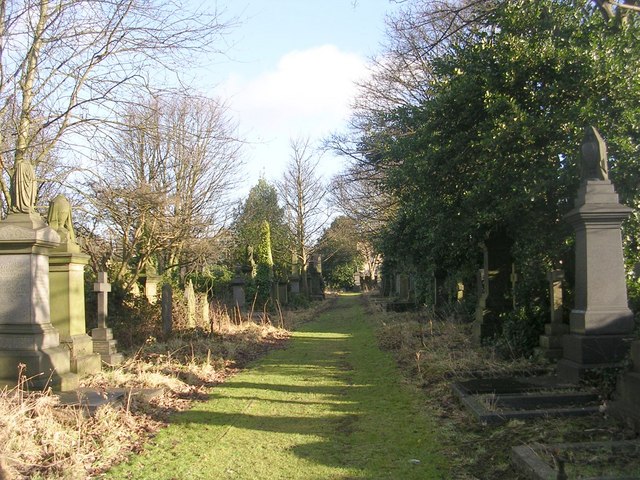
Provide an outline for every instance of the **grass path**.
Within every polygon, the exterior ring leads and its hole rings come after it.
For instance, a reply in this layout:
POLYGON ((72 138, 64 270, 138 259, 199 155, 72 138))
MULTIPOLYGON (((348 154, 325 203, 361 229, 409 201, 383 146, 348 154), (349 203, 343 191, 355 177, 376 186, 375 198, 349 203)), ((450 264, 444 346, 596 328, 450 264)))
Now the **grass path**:
POLYGON ((288 349, 273 352, 224 384, 214 389, 209 400, 196 405, 192 410, 175 415, 170 426, 162 431, 145 447, 145 451, 109 472, 108 479, 269 479, 340 480, 363 479, 444 479, 444 465, 437 454, 434 426, 420 409, 416 392, 404 385, 391 357, 377 349, 374 334, 356 297, 341 297, 335 306, 295 333, 288 349))

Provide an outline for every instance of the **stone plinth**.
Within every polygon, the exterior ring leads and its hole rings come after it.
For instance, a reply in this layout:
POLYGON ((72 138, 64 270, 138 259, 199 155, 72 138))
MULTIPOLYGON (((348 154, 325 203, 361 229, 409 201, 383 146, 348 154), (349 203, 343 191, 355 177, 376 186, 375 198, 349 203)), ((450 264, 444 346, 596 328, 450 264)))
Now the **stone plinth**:
POLYGON ((47 226, 39 215, 34 214, 10 214, 0 225, 0 384, 14 386, 17 382, 18 364, 24 364, 29 388, 42 389, 49 386, 57 390, 69 390, 77 387, 77 376, 70 371, 71 362, 68 348, 60 344, 60 335, 51 323, 49 285, 49 250, 59 244, 61 238, 54 230, 47 226))
POLYGON ((617 366, 628 351, 634 325, 633 312, 628 308, 620 224, 628 217, 632 210, 620 204, 612 183, 608 180, 584 180, 579 190, 574 209, 565 218, 574 228, 576 234, 575 249, 576 260, 575 305, 570 315, 570 333, 563 337, 563 358, 558 364, 558 373, 566 381, 577 382, 585 376, 589 370, 617 366))
POLYGON ((123 355, 117 352, 117 341, 113 338, 113 334, 111 328, 101 328, 99 327, 91 330, 91 335, 94 353, 99 354, 102 362, 111 366, 120 364, 123 360, 123 355))
POLYGON ((93 352, 92 338, 86 334, 84 284, 84 267, 88 264, 89 256, 79 253, 78 245, 69 244, 53 249, 49 257, 51 321, 60 334, 60 342, 69 349, 71 356, 71 371, 81 375, 99 372, 101 368, 101 362, 100 355, 93 352))

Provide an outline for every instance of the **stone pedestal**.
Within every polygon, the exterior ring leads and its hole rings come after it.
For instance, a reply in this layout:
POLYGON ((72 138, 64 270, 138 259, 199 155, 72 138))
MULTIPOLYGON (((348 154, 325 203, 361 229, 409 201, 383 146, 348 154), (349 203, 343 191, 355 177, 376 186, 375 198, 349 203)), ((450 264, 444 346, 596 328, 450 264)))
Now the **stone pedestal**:
POLYGON ((24 364, 29 388, 42 389, 49 386, 56 390, 71 390, 77 387, 78 377, 70 371, 71 362, 69 349, 61 344, 59 334, 51 323, 49 285, 49 250, 58 245, 60 240, 59 235, 45 223, 37 213, 27 214, 10 214, 0 225, 0 385, 13 385, 17 384, 18 364, 24 364))
POLYGON ((76 373, 82 375, 99 372, 101 368, 101 362, 100 355, 93 352, 92 338, 86 334, 84 286, 84 268, 90 258, 86 255, 81 254, 78 246, 72 243, 55 248, 50 254, 49 260, 51 322, 60 334, 60 342, 69 349, 71 356, 71 370, 76 373))
POLYGON ((123 355, 117 352, 117 341, 113 338, 113 334, 111 328, 101 328, 99 327, 91 330, 91 336, 93 343, 93 351, 100 355, 101 361, 110 366, 121 364, 123 360, 123 355))
POLYGON ((579 190, 574 209, 565 218, 574 227, 576 234, 575 253, 576 257, 575 306, 570 315, 570 333, 563 338, 563 358, 558 364, 558 373, 564 381, 577 382, 593 369, 618 366, 628 351, 634 326, 633 313, 628 309, 620 225, 633 210, 620 204, 612 183, 608 180, 584 180, 579 190))

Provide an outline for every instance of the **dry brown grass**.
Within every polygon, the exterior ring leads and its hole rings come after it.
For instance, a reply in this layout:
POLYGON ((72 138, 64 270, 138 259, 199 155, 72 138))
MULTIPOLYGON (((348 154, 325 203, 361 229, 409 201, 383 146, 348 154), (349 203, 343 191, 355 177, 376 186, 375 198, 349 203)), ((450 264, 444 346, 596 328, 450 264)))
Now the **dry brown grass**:
POLYGON ((11 389, 5 389, 0 392, 0 479, 82 479, 123 458, 125 453, 136 445, 146 429, 144 424, 138 421, 132 411, 108 406, 101 407, 94 416, 85 415, 81 410, 59 404, 58 397, 49 392, 25 392, 18 387, 11 389))
POLYGON ((0 480, 29 479, 84 479, 100 473, 138 449, 147 438, 165 424, 171 412, 187 408, 195 400, 206 398, 208 388, 224 381, 225 377, 271 349, 282 346, 288 337, 288 331, 274 327, 266 320, 259 325, 245 320, 239 324, 230 319, 217 317, 215 330, 207 332, 200 329, 188 332, 184 331, 163 344, 151 338, 141 347, 130 354, 123 364, 114 368, 106 368, 100 373, 82 380, 82 386, 102 390, 113 388, 139 389, 143 388, 162 389, 162 394, 146 402, 131 395, 122 407, 108 405, 99 408, 91 417, 80 409, 60 405, 58 398, 51 392, 27 392, 20 386, 0 391, 0 480))
POLYGON ((511 468, 509 454, 512 446, 537 443, 543 444, 632 438, 633 433, 624 429, 624 426, 604 416, 594 416, 575 418, 542 418, 538 420, 521 421, 513 420, 503 425, 492 427, 483 426, 458 403, 451 390, 451 381, 480 376, 508 376, 539 370, 540 366, 530 359, 506 360, 499 358, 492 349, 475 347, 472 343, 470 325, 450 318, 437 318, 427 313, 386 313, 373 303, 369 307, 372 321, 377 322, 379 346, 393 354, 407 380, 423 392, 424 407, 438 422, 443 454, 449 458, 454 468, 447 478, 464 479, 517 480, 526 478, 511 468))

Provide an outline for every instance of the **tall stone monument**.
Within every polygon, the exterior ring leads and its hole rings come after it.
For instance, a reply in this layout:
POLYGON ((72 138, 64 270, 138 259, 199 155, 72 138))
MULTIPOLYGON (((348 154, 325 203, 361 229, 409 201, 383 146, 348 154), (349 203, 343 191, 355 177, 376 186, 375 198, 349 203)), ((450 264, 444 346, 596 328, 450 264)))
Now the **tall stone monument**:
POLYGON ((48 225, 60 235, 61 244, 50 251, 49 260, 51 322, 59 332, 61 344, 67 347, 71 355, 71 370, 79 375, 99 372, 101 368, 100 355, 93 352, 92 340, 86 332, 84 285, 84 268, 89 261, 89 257, 81 253, 80 248, 76 242, 71 217, 71 206, 68 200, 62 195, 58 195, 50 202, 48 216, 48 225))
POLYGON ((585 377, 589 371, 597 368, 618 366, 628 352, 634 324, 633 313, 628 308, 620 224, 632 213, 630 208, 620 204, 613 185, 608 176, 606 145, 595 127, 588 127, 582 147, 581 170, 581 184, 572 210, 564 217, 575 229, 575 305, 570 315, 570 334, 563 336, 563 359, 558 362, 558 374, 565 381, 576 382, 585 377))
POLYGON ((69 349, 60 344, 59 334, 50 321, 49 258, 50 249, 59 245, 60 238, 57 232, 48 226, 35 210, 36 182, 33 166, 27 160, 17 160, 11 180, 11 207, 7 218, 0 223, 0 385, 16 385, 19 364, 24 364, 29 387, 39 389, 49 386, 57 390, 70 390, 77 387, 77 376, 70 371, 71 360, 69 349))

